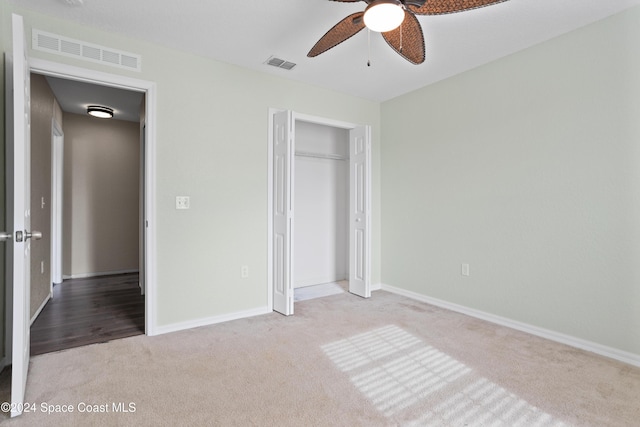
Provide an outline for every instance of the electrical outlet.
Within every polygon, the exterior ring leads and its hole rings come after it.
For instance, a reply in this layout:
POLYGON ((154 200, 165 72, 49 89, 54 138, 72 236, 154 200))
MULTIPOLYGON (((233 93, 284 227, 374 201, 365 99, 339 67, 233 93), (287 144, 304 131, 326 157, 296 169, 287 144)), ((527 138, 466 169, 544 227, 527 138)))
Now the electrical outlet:
POLYGON ((176 209, 189 209, 190 207, 190 200, 189 196, 176 196, 176 209))
POLYGON ((462 276, 468 276, 470 275, 469 264, 465 263, 464 262, 461 266, 461 272, 462 276))
POLYGON ((241 267, 241 278, 248 278, 249 276, 249 267, 245 265, 241 267))

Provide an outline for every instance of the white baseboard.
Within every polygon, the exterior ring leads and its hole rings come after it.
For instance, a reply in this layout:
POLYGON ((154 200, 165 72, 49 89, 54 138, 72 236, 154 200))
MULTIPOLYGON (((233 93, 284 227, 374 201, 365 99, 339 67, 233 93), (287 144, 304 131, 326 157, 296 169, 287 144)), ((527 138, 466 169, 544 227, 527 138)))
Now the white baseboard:
POLYGON ((63 280, 70 279, 88 278, 101 276, 114 275, 134 273, 139 273, 139 269, 130 269, 126 270, 122 270, 102 272, 84 273, 68 275, 63 275, 63 280))
POLYGON ((528 324, 449 302, 430 297, 410 291, 384 284, 382 284, 381 289, 393 293, 476 318, 524 332, 587 351, 632 365, 640 367, 640 355, 628 352, 572 336, 528 324))
POLYGON ((382 290, 382 283, 375 283, 377 284, 372 284, 370 288, 371 291, 375 291, 382 290))
POLYGON ((198 327, 211 325, 219 323, 271 313, 273 312, 271 309, 265 306, 249 310, 211 317, 176 323, 162 326, 157 326, 154 330, 154 335, 159 335, 198 327))
POLYGON ((47 297, 36 311, 34 315, 32 317, 30 321, 30 326, 32 325, 39 315, 44 308, 48 301, 52 298, 52 294, 50 292, 47 297))

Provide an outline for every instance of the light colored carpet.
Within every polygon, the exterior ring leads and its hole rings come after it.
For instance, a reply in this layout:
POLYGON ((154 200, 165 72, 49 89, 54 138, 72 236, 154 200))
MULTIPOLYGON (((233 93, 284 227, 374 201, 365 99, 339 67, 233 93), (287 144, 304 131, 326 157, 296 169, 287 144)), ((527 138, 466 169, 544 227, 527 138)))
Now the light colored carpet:
MULTIPOLYGON (((32 358, 26 400, 36 404, 36 411, 11 420, 4 420, 7 426, 114 426, 204 425, 221 426, 501 426, 637 426, 640 422, 640 369, 635 367, 379 290, 368 301, 347 293, 295 303, 296 316, 284 317, 276 313, 153 337, 141 336, 38 356, 32 358), (75 412, 43 414, 43 405, 71 405, 75 412), (104 413, 78 412, 89 405, 109 409, 104 413), (136 412, 115 413, 114 405, 130 409, 136 412)), ((0 381, 1 396, 6 397, 8 382, 6 373, 0 381)))

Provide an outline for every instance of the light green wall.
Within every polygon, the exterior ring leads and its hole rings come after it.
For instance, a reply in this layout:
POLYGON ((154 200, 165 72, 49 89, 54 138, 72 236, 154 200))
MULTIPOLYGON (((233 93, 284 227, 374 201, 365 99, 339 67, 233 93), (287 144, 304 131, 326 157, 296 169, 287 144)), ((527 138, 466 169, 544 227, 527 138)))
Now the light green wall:
POLYGON ((640 8, 636 8, 497 61, 382 104, 382 237, 383 283, 627 351, 640 355, 640 152, 640 8), (470 263, 470 277, 461 276, 461 263, 470 263))
MULTIPOLYGON (((291 109, 301 113, 372 126, 374 167, 373 206, 374 233, 373 282, 380 282, 380 190, 379 163, 380 104, 238 67, 52 18, 21 9, 13 9, 24 16, 26 30, 29 35, 32 27, 97 44, 141 54, 143 72, 137 73, 33 51, 29 55, 40 58, 156 82, 158 95, 157 160, 157 249, 158 255, 157 306, 159 326, 263 307, 267 305, 267 173, 268 107, 291 109), (190 195, 191 210, 175 211, 176 195, 190 195), (241 265, 249 265, 249 279, 240 279, 241 265)), ((3 27, 9 24, 10 14, 3 19, 3 27)))

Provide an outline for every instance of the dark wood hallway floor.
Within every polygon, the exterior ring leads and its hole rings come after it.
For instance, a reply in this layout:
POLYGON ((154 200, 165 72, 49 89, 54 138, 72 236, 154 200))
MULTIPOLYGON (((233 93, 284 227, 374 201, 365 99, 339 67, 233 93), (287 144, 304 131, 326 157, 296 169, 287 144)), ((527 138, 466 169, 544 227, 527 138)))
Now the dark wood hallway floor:
POLYGON ((137 273, 66 280, 53 288, 53 297, 46 305, 31 327, 31 354, 36 355, 96 343, 143 334, 145 310, 144 296, 140 294, 138 283, 139 277, 137 273))

